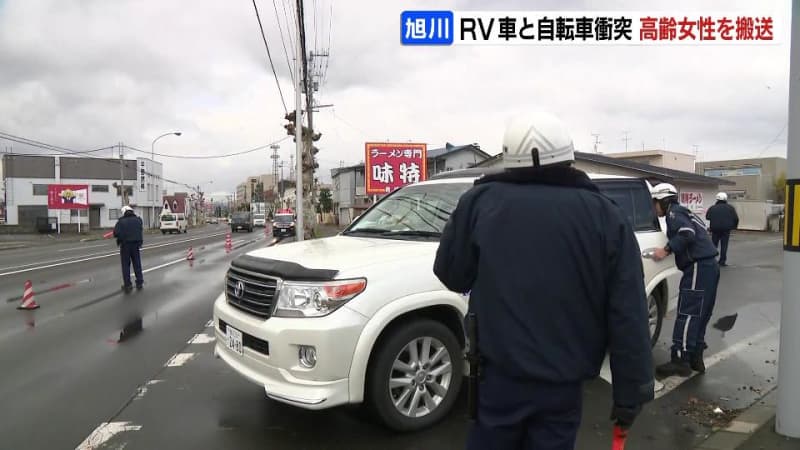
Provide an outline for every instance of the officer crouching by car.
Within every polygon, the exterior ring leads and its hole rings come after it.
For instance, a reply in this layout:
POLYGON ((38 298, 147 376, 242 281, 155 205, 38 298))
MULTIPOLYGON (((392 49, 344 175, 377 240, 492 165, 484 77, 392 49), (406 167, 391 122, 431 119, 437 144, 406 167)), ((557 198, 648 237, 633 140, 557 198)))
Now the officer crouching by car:
POLYGON ((549 114, 541 113, 514 119, 506 130, 503 143, 504 172, 477 180, 474 187, 461 197, 443 232, 433 271, 448 289, 462 294, 471 290, 467 329, 473 329, 473 313, 477 323, 477 342, 469 341, 471 369, 478 358, 481 377, 477 391, 477 416, 469 434, 467 448, 473 450, 538 449, 573 450, 581 418, 583 381, 597 378, 607 350, 610 354, 613 383, 612 420, 624 428, 631 426, 642 405, 654 398, 654 381, 646 299, 641 254, 633 230, 620 208, 602 194, 587 174, 572 167, 574 156, 573 140, 560 120, 549 114))
POLYGON ((720 271, 716 259, 718 253, 710 238, 702 220, 680 204, 677 199, 678 192, 674 185, 662 183, 655 186, 652 190, 654 205, 659 216, 666 218, 668 243, 665 248, 656 249, 653 257, 657 262, 674 253, 677 268, 683 272, 681 280, 676 321, 674 327, 670 361, 657 367, 655 372, 662 377, 676 375, 687 377, 695 370, 701 373, 706 372, 702 354, 707 347, 704 339, 707 326, 713 312, 720 275, 720 271))

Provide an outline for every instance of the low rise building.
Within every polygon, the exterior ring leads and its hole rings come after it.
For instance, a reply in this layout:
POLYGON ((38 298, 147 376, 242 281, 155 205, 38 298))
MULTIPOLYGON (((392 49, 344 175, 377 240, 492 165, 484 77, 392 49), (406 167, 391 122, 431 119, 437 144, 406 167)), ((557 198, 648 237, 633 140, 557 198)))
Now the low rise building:
POLYGON ((145 158, 126 160, 99 158, 59 156, 38 156, 5 154, 3 158, 3 183, 5 187, 6 223, 27 228, 36 228, 37 219, 54 220, 62 224, 62 230, 77 229, 79 221, 82 228, 112 228, 120 215, 120 209, 125 204, 131 206, 147 225, 154 212, 157 217, 161 210, 161 193, 163 189, 162 165, 145 158), (57 184, 88 185, 88 211, 48 209, 48 186, 57 184))
POLYGON ((787 167, 785 158, 778 157, 728 160, 697 162, 697 173, 730 181, 734 185, 726 188, 730 200, 743 200, 767 202, 783 202, 783 184, 781 178, 785 181, 787 167))

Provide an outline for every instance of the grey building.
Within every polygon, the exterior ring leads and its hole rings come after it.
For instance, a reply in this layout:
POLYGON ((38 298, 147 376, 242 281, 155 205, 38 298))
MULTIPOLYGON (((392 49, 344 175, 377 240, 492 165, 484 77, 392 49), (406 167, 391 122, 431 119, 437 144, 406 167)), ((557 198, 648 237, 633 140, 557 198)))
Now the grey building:
POLYGON ((331 196, 332 194, 333 212, 338 225, 343 225, 348 224, 365 210, 372 204, 370 197, 365 194, 365 179, 364 175, 365 167, 363 163, 347 167, 335 168, 331 170, 332 179, 331 196))
POLYGON ((778 190, 777 181, 782 175, 785 179, 787 167, 785 158, 777 157, 760 158, 699 162, 695 165, 697 173, 723 179, 732 182, 733 186, 725 188, 730 200, 744 200, 766 202, 783 202, 782 188, 778 190))
POLYGON ((473 167, 491 157, 489 154, 480 149, 479 144, 455 145, 446 142, 445 147, 427 150, 427 176, 430 177, 440 172, 463 169, 473 167))
MULTIPOLYGON (((585 172, 645 178, 653 184, 668 182, 674 184, 680 192, 682 203, 699 214, 704 214, 706 209, 715 204, 715 195, 725 186, 734 185, 731 181, 723 179, 710 177, 690 172, 655 166, 626 159, 619 159, 604 155, 595 153, 575 152, 575 167, 585 172)), ((478 165, 478 167, 487 167, 500 166, 502 162, 502 154, 498 154, 478 165)))

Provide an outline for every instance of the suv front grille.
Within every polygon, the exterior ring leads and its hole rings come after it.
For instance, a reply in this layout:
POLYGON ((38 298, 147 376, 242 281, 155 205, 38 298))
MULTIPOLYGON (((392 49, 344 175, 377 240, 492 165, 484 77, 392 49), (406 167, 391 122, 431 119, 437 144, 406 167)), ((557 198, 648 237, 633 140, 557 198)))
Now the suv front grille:
POLYGON ((277 292, 278 280, 273 277, 231 266, 226 276, 226 297, 229 304, 243 311, 265 319, 270 317, 273 309, 273 303, 277 292), (241 290, 237 294, 237 287, 241 290))

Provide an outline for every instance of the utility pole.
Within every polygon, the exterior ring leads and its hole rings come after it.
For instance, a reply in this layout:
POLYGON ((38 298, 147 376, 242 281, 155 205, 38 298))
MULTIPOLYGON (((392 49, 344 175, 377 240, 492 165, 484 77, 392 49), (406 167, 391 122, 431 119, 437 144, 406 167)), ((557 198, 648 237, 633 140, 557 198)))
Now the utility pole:
MULTIPOLYGON (((120 188, 121 208, 125 206, 125 200, 124 177, 124 170, 123 149, 123 145, 120 141, 118 144, 119 149, 120 171, 120 188)), ((121 209, 120 214, 121 216, 121 209)))
MULTIPOLYGON (((628 150, 628 143, 630 139, 628 136, 629 131, 625 130, 627 131, 623 131, 624 137, 622 140, 625 142, 625 152, 629 151, 628 150)), ((644 147, 643 148, 644 150, 644 147)))
MULTIPOLYGON (((295 61, 295 111, 296 117, 295 136, 297 164, 296 173, 301 174, 303 169, 302 166, 303 144, 302 135, 302 107, 300 61, 295 61)), ((297 199, 296 206, 296 213, 297 217, 296 228, 296 241, 299 242, 303 241, 305 236, 304 230, 303 203, 303 188, 302 183, 296 182, 295 190, 297 199)), ((296 45, 296 56, 305 62, 304 47, 303 43, 304 33, 302 4, 304 0, 297 0, 297 12, 298 18, 297 22, 296 45)))
POLYGON ((289 179, 290 181, 294 181, 294 177, 295 167, 294 159, 295 155, 291 153, 290 158, 290 163, 289 170, 290 168, 289 175, 289 179))
MULTIPOLYGON (((274 151, 271 157, 273 161, 273 185, 274 191, 278 191, 280 189, 279 184, 278 175, 279 159, 278 150, 281 146, 274 144, 269 147, 274 151)), ((274 205, 274 199, 273 202, 274 205)))
POLYGON ((793 0, 791 15, 790 74, 788 143, 787 148, 787 180, 785 206, 783 284, 783 301, 781 311, 780 342, 776 427, 777 433, 789 437, 800 438, 800 352, 795 348, 800 340, 800 294, 800 252, 800 209, 800 0, 793 0))
POLYGON ((595 137, 594 148, 594 153, 598 153, 598 145, 601 143, 599 139, 600 134, 592 134, 593 137, 595 137))

